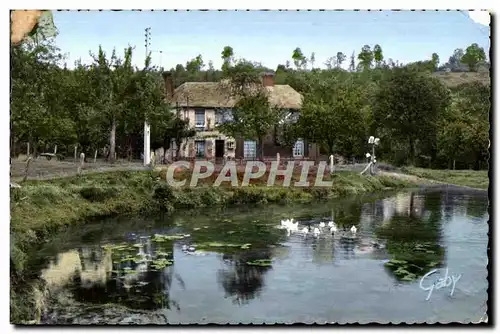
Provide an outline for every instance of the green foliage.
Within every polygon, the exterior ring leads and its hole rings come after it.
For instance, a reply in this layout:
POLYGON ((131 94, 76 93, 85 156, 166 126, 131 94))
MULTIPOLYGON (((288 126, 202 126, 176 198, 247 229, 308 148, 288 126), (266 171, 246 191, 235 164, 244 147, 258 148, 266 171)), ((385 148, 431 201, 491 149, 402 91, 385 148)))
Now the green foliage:
POLYGON ((366 123, 364 122, 362 110, 363 104, 363 93, 360 86, 352 80, 338 80, 334 78, 326 80, 309 80, 310 89, 304 95, 304 100, 298 121, 296 125, 297 136, 313 142, 319 143, 328 148, 328 153, 340 153, 350 157, 363 155, 362 149, 366 136, 366 123))
MULTIPOLYGON (((357 65, 363 70, 367 70, 371 68, 374 58, 374 54, 371 49, 372 48, 368 45, 364 45, 361 51, 358 55, 359 64, 357 65)), ((378 51, 377 57, 378 56, 380 60, 382 56, 382 51, 381 49, 376 51, 378 51)))
MULTIPOLYGON (((381 45, 363 46, 357 57, 360 71, 356 71, 356 51, 352 54, 348 71, 341 68, 347 56, 341 51, 326 61, 327 69, 306 70, 308 61, 314 66, 313 59, 308 60, 300 48, 295 48, 291 57, 296 69, 290 68, 290 61, 278 66, 274 78, 276 84, 287 84, 303 95, 303 105, 298 122, 279 123, 285 115, 270 106, 265 89, 260 85, 262 73, 273 71, 259 63, 244 59, 235 59, 233 47, 225 46, 220 55, 223 60, 222 71, 214 69, 210 62, 207 71, 201 55, 172 69, 174 87, 189 81, 218 81, 229 78, 228 97, 238 99, 233 114, 234 122, 221 125, 218 129, 230 135, 251 138, 258 141, 277 125, 282 135, 279 140, 288 145, 301 137, 320 144, 325 154, 334 152, 346 157, 362 157, 366 152, 366 137, 376 135, 382 139, 376 156, 394 164, 413 164, 426 167, 451 168, 454 163, 461 168, 486 168, 488 159, 489 111, 489 88, 476 83, 454 88, 450 100, 448 91, 430 74, 439 67, 439 56, 434 53, 431 58, 403 66, 389 58, 386 62, 381 45)), ((52 39, 29 39, 21 45, 11 48, 11 142, 13 154, 19 154, 27 142, 36 153, 58 146, 58 154, 73 155, 74 144, 89 157, 96 150, 108 145, 111 151, 116 150, 118 156, 139 157, 145 120, 151 124, 151 146, 169 148, 172 140, 180 147, 182 139, 194 136, 195 132, 185 120, 181 119, 164 99, 164 81, 148 56, 142 70, 132 66, 133 49, 127 48, 120 58, 115 51, 108 57, 100 47, 93 57, 93 63, 87 66, 78 61, 72 70, 62 67, 63 58, 52 39)), ((476 70, 485 62, 484 51, 475 43, 465 50, 456 49, 448 62, 439 68, 461 71, 469 64, 476 70)), ((444 82, 452 77, 442 73, 439 78, 444 82)))
POLYGON ((489 87, 476 82, 459 86, 455 92, 453 102, 447 112, 443 113, 440 122, 437 139, 437 147, 440 157, 444 162, 448 168, 473 168, 478 169, 487 167, 487 163, 489 159, 488 149, 490 124, 489 123, 489 114, 491 107, 491 103, 490 99, 491 93, 489 87))
POLYGON ((88 155, 110 143, 111 157, 119 138, 121 146, 131 146, 132 138, 140 136, 145 119, 154 120, 152 132, 157 133, 170 126, 171 116, 165 103, 160 76, 150 64, 149 57, 142 71, 132 66, 132 48, 125 49, 123 61, 113 52, 109 58, 100 47, 96 54, 91 54, 94 62, 90 65, 83 65, 79 60, 72 71, 60 66, 62 56, 51 40, 44 40, 34 43, 29 41, 11 48, 11 130, 11 139, 13 143, 30 143, 35 153, 58 144, 58 151, 65 155, 73 153, 70 147, 76 144, 88 155))
POLYGON ((399 142, 407 143, 408 162, 414 165, 417 152, 427 152, 434 159, 437 131, 437 124, 440 114, 444 113, 450 102, 450 91, 438 80, 424 75, 411 68, 395 68, 389 77, 381 81, 379 89, 375 96, 374 115, 373 127, 383 143, 399 142))
POLYGON ((483 48, 479 47, 477 43, 474 43, 467 47, 465 54, 459 59, 462 63, 466 64, 471 72, 477 71, 478 64, 485 61, 486 60, 486 56, 485 52, 483 48))

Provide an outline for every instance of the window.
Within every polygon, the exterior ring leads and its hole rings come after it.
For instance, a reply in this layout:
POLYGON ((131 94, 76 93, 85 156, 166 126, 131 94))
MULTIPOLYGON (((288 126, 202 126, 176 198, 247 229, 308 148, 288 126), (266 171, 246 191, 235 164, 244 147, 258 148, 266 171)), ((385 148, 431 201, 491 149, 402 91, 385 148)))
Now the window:
POLYGON ((196 153, 195 151, 196 157, 204 157, 205 155, 205 141, 203 140, 198 140, 196 141, 195 142, 195 147, 196 153))
POLYGON ((304 141, 300 139, 299 140, 295 142, 293 149, 293 157, 303 157, 304 155, 304 141))
POLYGON ((244 158, 247 159, 252 159, 256 158, 256 141, 244 141, 244 158))
POLYGON ((201 128, 205 128, 205 110, 203 109, 195 109, 195 128, 199 129, 201 128))

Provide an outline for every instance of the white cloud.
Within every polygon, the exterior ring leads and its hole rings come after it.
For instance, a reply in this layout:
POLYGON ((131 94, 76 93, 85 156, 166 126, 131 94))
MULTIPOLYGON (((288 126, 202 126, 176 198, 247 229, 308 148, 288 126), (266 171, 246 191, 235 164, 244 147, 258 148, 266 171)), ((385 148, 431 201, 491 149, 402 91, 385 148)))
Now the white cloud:
POLYGON ((469 11, 469 16, 474 22, 485 26, 489 26, 490 22, 490 15, 489 11, 483 10, 476 10, 472 11, 469 11))

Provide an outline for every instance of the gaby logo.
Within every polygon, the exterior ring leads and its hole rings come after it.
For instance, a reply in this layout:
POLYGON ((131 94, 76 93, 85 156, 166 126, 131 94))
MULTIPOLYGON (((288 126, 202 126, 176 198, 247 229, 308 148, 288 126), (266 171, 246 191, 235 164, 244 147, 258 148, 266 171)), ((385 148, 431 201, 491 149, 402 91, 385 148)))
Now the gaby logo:
MULTIPOLYGON (((237 175, 237 164, 233 161, 228 161, 222 168, 212 186, 220 186, 222 182, 230 182, 232 187, 244 186, 248 186, 251 179, 259 179, 268 172, 267 186, 274 186, 277 176, 283 176, 283 181, 282 186, 286 187, 290 186, 296 165, 296 161, 289 161, 285 169, 280 169, 277 161, 273 161, 269 168, 264 162, 258 161, 249 161, 246 163, 242 182, 239 183, 237 175)), ((322 180, 327 168, 327 164, 323 161, 318 164, 316 172, 315 179, 313 184, 308 180, 309 170, 316 165, 313 161, 302 161, 297 164, 301 167, 300 179, 294 183, 294 187, 330 187, 334 184, 332 180, 328 181, 322 180)), ((209 161, 196 161, 193 168, 189 185, 191 187, 196 187, 199 181, 208 178, 213 175, 215 171, 215 167, 213 163, 209 161)), ((189 161, 178 161, 173 163, 167 168, 166 179, 169 185, 175 187, 182 187, 186 185, 187 179, 179 180, 174 177, 175 171, 183 168, 190 169, 192 165, 189 161)))

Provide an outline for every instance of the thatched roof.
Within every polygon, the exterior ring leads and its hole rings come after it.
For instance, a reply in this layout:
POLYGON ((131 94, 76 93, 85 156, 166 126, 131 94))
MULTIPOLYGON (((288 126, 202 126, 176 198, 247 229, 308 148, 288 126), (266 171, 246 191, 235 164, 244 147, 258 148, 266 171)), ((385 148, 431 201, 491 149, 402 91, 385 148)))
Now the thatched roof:
MULTIPOLYGON (((186 82, 180 86, 175 90, 172 104, 182 107, 195 107, 218 108, 229 108, 235 105, 236 99, 230 93, 227 83, 223 82, 186 82)), ((269 99, 272 106, 280 108, 291 109, 300 109, 302 101, 302 95, 288 85, 276 85, 267 87, 269 95, 269 99)))

